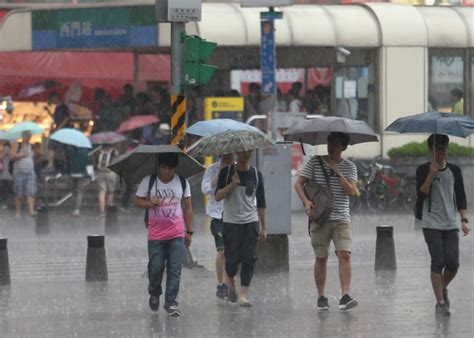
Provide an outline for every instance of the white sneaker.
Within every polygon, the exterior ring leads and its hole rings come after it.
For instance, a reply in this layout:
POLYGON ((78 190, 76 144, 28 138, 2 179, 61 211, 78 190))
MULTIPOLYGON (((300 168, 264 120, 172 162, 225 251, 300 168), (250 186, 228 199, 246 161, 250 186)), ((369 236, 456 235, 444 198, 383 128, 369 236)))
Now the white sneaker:
POLYGON ((80 213, 79 209, 78 209, 74 210, 74 211, 72 215, 74 217, 80 217, 80 213))

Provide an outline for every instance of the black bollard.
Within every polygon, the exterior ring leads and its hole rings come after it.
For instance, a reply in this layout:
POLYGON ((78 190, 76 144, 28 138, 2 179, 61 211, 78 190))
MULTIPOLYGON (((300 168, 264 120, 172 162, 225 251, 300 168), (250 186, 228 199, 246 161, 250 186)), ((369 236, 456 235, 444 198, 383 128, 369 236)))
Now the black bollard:
POLYGON ((384 225, 376 227, 377 235, 376 243, 375 262, 375 270, 396 270, 396 261, 395 248, 393 234, 393 226, 384 225))
POLYGON ((8 256, 7 243, 7 239, 5 238, 0 238, 0 285, 3 286, 10 285, 11 280, 10 279, 9 261, 8 256))
POLYGON ((48 210, 46 206, 40 206, 37 208, 36 225, 36 234, 41 235, 48 235, 49 233, 49 217, 48 210))
POLYGON ((86 266, 86 281, 107 281, 108 279, 106 256, 104 244, 104 236, 98 235, 94 235, 92 236, 88 236, 87 239, 88 244, 86 266))
POLYGON ((106 207, 105 229, 105 234, 115 234, 119 233, 118 214, 118 209, 116 205, 111 205, 106 207))

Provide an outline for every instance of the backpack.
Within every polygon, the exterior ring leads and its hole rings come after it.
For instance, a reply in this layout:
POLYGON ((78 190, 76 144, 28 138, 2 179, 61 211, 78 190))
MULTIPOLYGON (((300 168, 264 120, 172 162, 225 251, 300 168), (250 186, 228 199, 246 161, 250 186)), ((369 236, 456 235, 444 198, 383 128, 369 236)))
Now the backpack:
MULTIPOLYGON (((153 186, 156 181, 156 175, 151 175, 150 178, 148 188, 148 196, 150 196, 150 193, 153 186)), ((181 183, 182 191, 182 198, 184 198, 184 195, 186 187, 186 179, 183 177, 178 175, 179 178, 181 183)), ((149 209, 148 207, 145 211, 144 219, 145 227, 148 228, 148 219, 149 209)))
POLYGON ((111 170, 107 168, 115 157, 115 151, 116 150, 112 149, 109 151, 105 151, 101 149, 99 152, 97 159, 97 170, 102 171, 106 171, 111 170))

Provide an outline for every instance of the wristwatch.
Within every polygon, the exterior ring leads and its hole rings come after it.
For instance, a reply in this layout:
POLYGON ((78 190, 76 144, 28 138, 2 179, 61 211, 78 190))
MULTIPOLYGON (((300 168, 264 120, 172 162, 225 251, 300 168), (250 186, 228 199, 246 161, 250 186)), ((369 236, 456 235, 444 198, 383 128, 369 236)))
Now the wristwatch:
POLYGON ((468 223, 468 218, 462 218, 461 221, 462 222, 468 223))
POLYGON ((194 232, 192 231, 186 231, 187 234, 192 235, 193 235, 194 232))

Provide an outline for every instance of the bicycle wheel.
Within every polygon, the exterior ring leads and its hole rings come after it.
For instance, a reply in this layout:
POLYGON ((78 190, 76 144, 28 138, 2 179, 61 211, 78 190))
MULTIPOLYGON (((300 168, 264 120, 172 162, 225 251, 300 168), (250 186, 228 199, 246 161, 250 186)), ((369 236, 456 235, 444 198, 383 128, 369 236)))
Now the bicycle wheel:
POLYGON ((373 184, 372 184, 367 187, 366 196, 366 202, 369 209, 370 210, 375 213, 381 213, 385 211, 387 207, 388 203, 388 189, 386 185, 382 183, 378 182, 373 184))
POLYGON ((402 191, 400 195, 401 203, 405 211, 412 212, 413 210, 416 199, 417 192, 416 188, 416 184, 414 181, 410 181, 403 186, 402 191))

